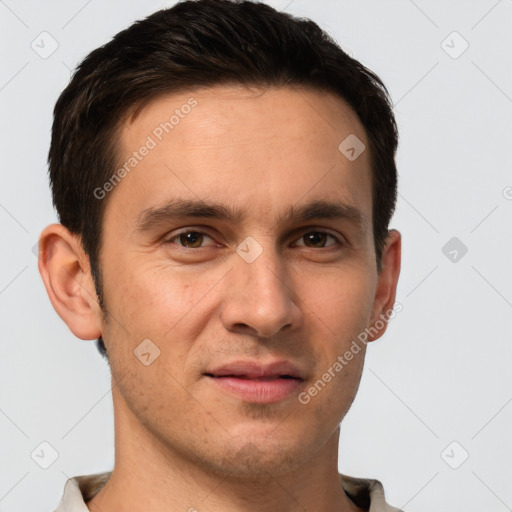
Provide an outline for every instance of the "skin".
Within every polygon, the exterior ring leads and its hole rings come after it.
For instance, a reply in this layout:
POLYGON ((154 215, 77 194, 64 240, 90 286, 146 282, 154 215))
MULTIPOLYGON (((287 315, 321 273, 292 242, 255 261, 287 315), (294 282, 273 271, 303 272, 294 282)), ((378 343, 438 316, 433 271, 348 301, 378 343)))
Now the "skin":
MULTIPOLYGON (((111 366, 115 429, 115 466, 110 481, 87 505, 92 512, 203 510, 229 512, 360 510, 342 490, 338 469, 338 447, 341 422, 356 395, 363 367, 365 347, 306 405, 300 404, 296 393, 275 404, 250 403, 226 394, 202 374, 209 368, 240 358, 261 360, 288 359, 300 367, 307 375, 301 391, 310 387, 350 347, 356 336, 393 308, 400 269, 401 233, 390 230, 383 256, 383 270, 378 274, 373 240, 370 153, 365 130, 354 111, 340 98, 314 90, 291 88, 250 89, 237 86, 221 86, 161 97, 148 104, 133 122, 125 122, 121 137, 121 165, 158 125, 193 96, 199 103, 108 195, 100 257, 108 316, 101 316, 88 262, 78 239, 58 223, 47 227, 40 236, 40 271, 54 308, 77 337, 90 340, 103 335, 111 366), (237 224, 217 219, 171 219, 141 233, 134 228, 142 211, 178 197, 216 201, 243 209, 247 219, 237 224), (367 222, 359 226, 346 219, 276 222, 290 205, 299 205, 314 199, 329 199, 357 207, 367 222), (352 163, 338 150, 338 144, 353 132, 368 148, 352 163), (259 257, 249 264, 236 253, 237 246, 250 235, 263 249, 259 257), (150 338, 161 354, 147 367, 133 353, 142 340, 150 338), (175 237, 182 228, 205 233, 197 239, 175 237), (310 240, 305 233, 328 232, 310 240)), ((381 337, 386 326, 368 341, 381 337)))

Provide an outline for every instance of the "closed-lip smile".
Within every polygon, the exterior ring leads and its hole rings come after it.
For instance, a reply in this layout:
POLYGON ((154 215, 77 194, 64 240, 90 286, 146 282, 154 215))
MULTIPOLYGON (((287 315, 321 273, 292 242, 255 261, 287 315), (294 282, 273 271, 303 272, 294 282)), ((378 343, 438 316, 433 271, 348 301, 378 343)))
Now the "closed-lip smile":
POLYGON ((305 379, 304 372, 288 360, 276 360, 265 364, 252 360, 236 360, 208 370, 203 374, 226 392, 248 402, 261 403, 275 403, 287 398, 292 392, 302 385, 305 379))

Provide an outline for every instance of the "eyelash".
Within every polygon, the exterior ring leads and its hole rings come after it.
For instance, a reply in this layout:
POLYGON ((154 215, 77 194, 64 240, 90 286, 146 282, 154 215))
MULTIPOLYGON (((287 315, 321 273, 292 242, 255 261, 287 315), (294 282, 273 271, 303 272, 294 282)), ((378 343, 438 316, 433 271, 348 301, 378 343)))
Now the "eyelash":
MULTIPOLYGON (((313 229, 303 232, 299 239, 303 237, 308 234, 315 233, 319 233, 327 235, 333 238, 338 244, 331 246, 317 248, 319 249, 330 250, 335 249, 346 244, 339 238, 328 231, 313 228, 313 229)), ((175 234, 171 237, 163 241, 164 244, 173 244, 173 241, 181 236, 181 235, 189 233, 194 233, 202 235, 205 235, 213 240, 215 240, 209 234, 203 231, 187 228, 175 234)), ((179 244, 175 244, 184 250, 196 250, 203 249, 206 247, 190 248, 179 244)), ((313 250, 316 248, 303 247, 307 249, 313 250)))

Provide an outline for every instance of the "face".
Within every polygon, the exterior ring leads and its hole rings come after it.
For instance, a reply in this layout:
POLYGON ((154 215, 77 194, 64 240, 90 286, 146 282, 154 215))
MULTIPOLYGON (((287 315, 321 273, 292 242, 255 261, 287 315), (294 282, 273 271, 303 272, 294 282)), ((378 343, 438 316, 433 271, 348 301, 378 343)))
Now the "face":
POLYGON ((253 90, 237 87, 217 87, 159 98, 146 106, 132 123, 126 123, 122 131, 120 167, 134 158, 108 194, 100 255, 105 301, 109 314, 102 322, 102 331, 116 385, 113 389, 116 421, 129 427, 121 435, 156 442, 163 453, 184 456, 220 474, 247 474, 274 468, 274 474, 283 473, 317 457, 335 441, 339 425, 356 395, 364 358, 364 348, 308 401, 303 397, 383 309, 376 299, 379 283, 373 238, 370 156, 368 149, 352 162, 337 147, 352 133, 369 148, 365 130, 355 114, 340 98, 316 91, 290 88, 253 90), (288 362, 289 367, 265 367, 275 361, 288 362), (259 368, 244 363, 261 364, 268 374, 262 375, 259 368))

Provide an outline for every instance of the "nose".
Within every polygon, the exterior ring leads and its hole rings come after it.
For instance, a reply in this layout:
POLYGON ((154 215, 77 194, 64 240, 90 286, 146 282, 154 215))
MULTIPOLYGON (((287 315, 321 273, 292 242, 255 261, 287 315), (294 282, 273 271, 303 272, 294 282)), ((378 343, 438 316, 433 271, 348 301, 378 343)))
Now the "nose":
POLYGON ((222 306, 221 319, 225 327, 228 331, 268 338, 274 336, 284 329, 292 330, 297 328, 302 322, 302 313, 298 305, 298 298, 294 292, 284 264, 275 251, 267 246, 257 259, 249 263, 237 255, 235 261, 235 268, 228 274, 229 278, 226 288, 226 296, 222 306))

